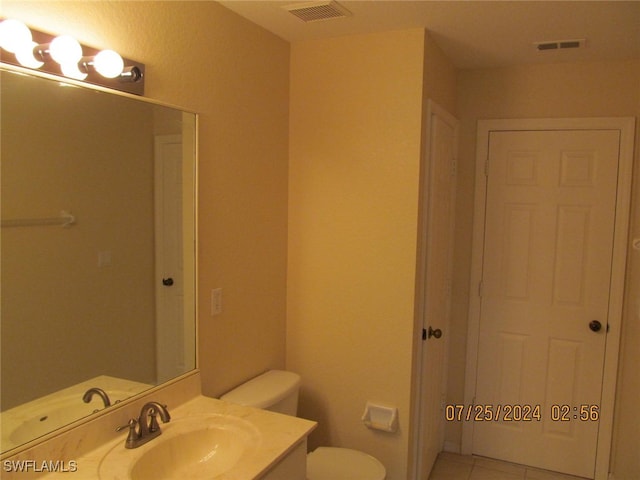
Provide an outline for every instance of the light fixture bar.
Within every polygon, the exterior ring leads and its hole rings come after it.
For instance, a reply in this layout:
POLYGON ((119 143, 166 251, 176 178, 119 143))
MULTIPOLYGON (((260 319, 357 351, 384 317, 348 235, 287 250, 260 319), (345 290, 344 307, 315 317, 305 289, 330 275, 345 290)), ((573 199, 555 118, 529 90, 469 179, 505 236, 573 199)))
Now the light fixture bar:
MULTIPOLYGON (((23 47, 14 48, 15 42, 9 41, 6 45, 0 43, 0 62, 44 72, 138 95, 144 95, 145 65, 123 57, 110 50, 100 50, 80 44, 71 37, 64 35, 57 36, 29 28, 32 38, 31 42, 25 42, 23 29, 9 35, 9 40, 21 40, 23 47), (61 53, 56 48, 60 46, 69 48, 61 53)), ((3 28, 7 22, 15 22, 0 18, 0 34, 5 35, 3 28)))

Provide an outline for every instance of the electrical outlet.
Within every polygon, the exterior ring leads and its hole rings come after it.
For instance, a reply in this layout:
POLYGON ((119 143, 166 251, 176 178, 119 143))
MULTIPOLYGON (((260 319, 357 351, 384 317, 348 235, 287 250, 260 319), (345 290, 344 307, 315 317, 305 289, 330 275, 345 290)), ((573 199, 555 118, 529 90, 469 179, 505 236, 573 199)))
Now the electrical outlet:
POLYGON ((211 315, 213 316, 218 315, 222 313, 222 288, 211 289, 211 315))

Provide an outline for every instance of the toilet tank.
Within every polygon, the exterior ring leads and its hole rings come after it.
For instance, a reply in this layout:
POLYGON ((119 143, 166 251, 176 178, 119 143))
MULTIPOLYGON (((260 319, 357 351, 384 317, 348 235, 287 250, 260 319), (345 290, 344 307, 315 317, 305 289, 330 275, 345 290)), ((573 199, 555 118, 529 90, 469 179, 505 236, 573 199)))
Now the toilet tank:
POLYGON ((292 372, 277 370, 271 370, 252 379, 221 396, 219 399, 233 403, 268 410, 293 416, 297 414, 298 397, 301 380, 300 376, 292 372))

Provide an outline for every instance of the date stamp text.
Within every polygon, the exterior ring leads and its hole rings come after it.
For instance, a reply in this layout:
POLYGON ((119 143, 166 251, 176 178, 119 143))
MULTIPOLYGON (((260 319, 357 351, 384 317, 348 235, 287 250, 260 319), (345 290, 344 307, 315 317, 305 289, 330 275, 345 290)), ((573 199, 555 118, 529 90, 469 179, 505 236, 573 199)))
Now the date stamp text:
POLYGON ((445 420, 451 422, 455 421, 494 422, 539 422, 546 418, 556 422, 583 421, 581 422, 598 421, 600 417, 600 406, 592 404, 583 404, 574 406, 565 404, 552 404, 548 409, 544 409, 540 404, 531 405, 527 404, 467 404, 446 404, 445 409, 445 420))

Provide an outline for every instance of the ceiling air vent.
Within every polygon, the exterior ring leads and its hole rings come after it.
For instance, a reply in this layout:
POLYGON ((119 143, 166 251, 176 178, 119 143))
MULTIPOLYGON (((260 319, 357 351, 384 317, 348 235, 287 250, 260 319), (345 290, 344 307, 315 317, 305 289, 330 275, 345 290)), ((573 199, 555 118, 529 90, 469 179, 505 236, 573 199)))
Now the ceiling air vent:
POLYGON ((548 41, 544 42, 535 42, 534 45, 538 51, 543 51, 565 49, 571 49, 580 48, 584 47, 586 43, 586 39, 571 39, 569 40, 548 41))
POLYGON ((301 3, 283 7, 292 14, 305 22, 311 22, 336 18, 342 18, 352 15, 349 11, 335 1, 320 1, 318 2, 301 3))

